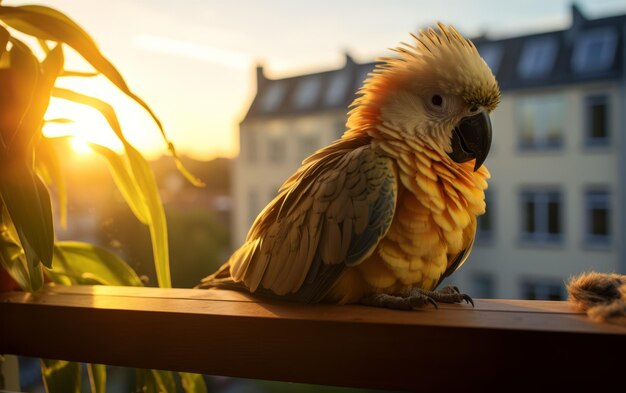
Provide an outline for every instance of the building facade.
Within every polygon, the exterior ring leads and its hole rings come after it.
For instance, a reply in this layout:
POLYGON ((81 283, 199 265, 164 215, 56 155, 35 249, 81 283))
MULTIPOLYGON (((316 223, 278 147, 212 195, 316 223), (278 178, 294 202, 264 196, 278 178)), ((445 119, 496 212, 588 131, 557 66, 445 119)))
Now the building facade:
MULTIPOLYGON (((451 277, 450 281, 475 297, 493 297, 539 299, 562 299, 566 296, 564 282, 573 275, 590 270, 626 273, 626 142, 623 134, 626 127, 626 39, 626 15, 589 20, 574 5, 569 29, 494 40, 482 37, 473 40, 496 76, 502 91, 502 102, 492 115, 494 134, 492 149, 486 163, 492 174, 487 193, 487 215, 480 217, 476 245, 466 264, 451 277)), ((241 153, 234 163, 234 242, 240 245, 255 217, 276 194, 277 189, 310 153, 336 139, 343 133, 347 109, 357 90, 375 63, 357 64, 348 56, 342 69, 277 80, 266 79, 261 68, 257 68, 257 94, 240 128, 241 153)))

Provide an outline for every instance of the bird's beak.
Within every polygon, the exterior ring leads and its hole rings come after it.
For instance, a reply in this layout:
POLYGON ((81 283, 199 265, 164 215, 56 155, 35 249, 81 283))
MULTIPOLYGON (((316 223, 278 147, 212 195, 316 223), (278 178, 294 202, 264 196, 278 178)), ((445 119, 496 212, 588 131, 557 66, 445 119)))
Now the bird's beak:
POLYGON ((474 171, 478 170, 484 162, 488 154, 490 148, 492 137, 492 128, 488 112, 484 111, 475 115, 463 118, 452 131, 452 137, 451 141, 452 151, 449 155, 455 162, 460 163, 466 162, 475 159, 474 171))

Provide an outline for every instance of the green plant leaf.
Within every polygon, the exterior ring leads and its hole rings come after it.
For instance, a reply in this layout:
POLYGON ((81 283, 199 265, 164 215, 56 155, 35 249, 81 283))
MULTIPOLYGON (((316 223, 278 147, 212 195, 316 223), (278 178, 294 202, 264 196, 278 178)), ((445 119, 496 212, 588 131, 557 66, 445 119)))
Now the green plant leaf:
POLYGON ((0 184, 0 195, 18 235, 27 257, 34 261, 34 267, 41 261, 45 266, 50 267, 52 263, 52 252, 54 240, 54 233, 50 197, 47 189, 39 177, 30 169, 26 163, 17 161, 2 167, 0 171, 2 180, 0 184))
POLYGON ((136 369, 136 387, 135 391, 145 393, 168 393, 176 391, 176 385, 173 372, 168 371, 141 369, 136 369))
POLYGON ((91 393, 106 393, 106 379, 107 375, 106 366, 101 364, 87 364, 87 369, 90 382, 91 393))
POLYGON ((187 373, 180 372, 179 375, 181 379, 181 383, 183 388, 186 393, 207 393, 207 389, 206 384, 202 375, 201 374, 187 373))
POLYGON ((6 6, 0 6, 0 18, 11 27, 30 35, 43 39, 66 43, 78 52, 99 72, 105 76, 123 92, 133 99, 147 111, 156 123, 169 150, 176 162, 176 166, 191 183, 200 187, 204 183, 195 177, 182 165, 173 145, 168 139, 161 121, 143 99, 133 93, 128 87, 125 81, 119 72, 108 59, 103 56, 95 43, 87 33, 77 24, 60 12, 46 6, 29 5, 16 7, 6 6))
POLYGON ((2 263, 12 277, 23 290, 33 293, 39 290, 43 285, 43 274, 41 264, 39 264, 36 256, 30 247, 28 253, 25 252, 24 247, 20 242, 18 232, 10 217, 6 206, 2 206, 0 227, 5 248, 2 253, 2 263))
POLYGON ((65 70, 61 73, 60 77, 94 77, 100 75, 100 73, 96 72, 91 72, 73 71, 65 70))
POLYGON ((52 89, 52 96, 92 107, 98 111, 104 116, 110 127, 122 143, 128 143, 123 133, 114 109, 111 105, 104 101, 97 98, 73 91, 65 88, 56 87, 52 89))
POLYGON ((75 242, 57 242, 55 246, 57 250, 53 267, 46 272, 53 282, 64 285, 68 285, 68 280, 71 284, 86 285, 95 285, 93 284, 124 286, 143 286, 141 280, 130 266, 114 254, 102 248, 87 243, 75 242))
POLYGON ((133 147, 129 144, 125 144, 125 148, 129 164, 136 182, 143 195, 146 206, 150 214, 150 223, 149 228, 151 237, 154 260, 159 286, 163 288, 171 288, 171 280, 169 264, 169 250, 167 234, 167 227, 165 214, 158 190, 157 184, 152 171, 144 157, 133 147))
POLYGON ((56 193, 58 201, 59 213, 59 222, 62 228, 66 228, 67 224, 67 191, 64 177, 53 142, 62 138, 41 138, 36 145, 35 150, 35 168, 37 172, 49 186, 54 185, 56 189, 56 193))
POLYGON ((176 392, 176 385, 173 372, 169 371, 155 370, 150 370, 151 374, 155 381, 157 386, 158 392, 176 392))
MULTIPOLYGON (((64 59, 62 48, 59 44, 48 53, 40 67, 36 59, 25 45, 19 41, 12 38, 13 48, 22 48, 17 53, 26 58, 15 65, 15 67, 26 67, 26 63, 32 63, 34 58, 35 70, 35 86, 25 111, 19 122, 13 138, 8 142, 7 147, 12 150, 9 154, 13 155, 18 154, 18 157, 25 153, 29 153, 34 137, 39 134, 43 121, 43 117, 48 106, 50 99, 51 90, 63 67, 64 59)), ((14 67, 13 49, 11 50, 11 69, 14 67)))
POLYGON ((80 393, 81 389, 81 372, 80 363, 58 360, 41 359, 42 374, 46 390, 47 393, 80 393))
POLYGON ((131 179, 125 178, 124 172, 115 158, 104 149, 97 149, 100 154, 105 154, 110 165, 115 165, 114 172, 118 177, 115 181, 125 185, 120 189, 135 214, 141 221, 148 224, 151 236, 155 267, 158 282, 160 287, 171 288, 171 280, 169 266, 169 254, 167 238, 167 228, 165 215, 159 194, 157 184, 151 169, 145 159, 125 138, 114 110, 111 105, 99 99, 66 89, 54 88, 52 94, 56 97, 65 99, 92 107, 100 112, 105 118, 114 132, 123 144, 126 153, 127 161, 125 166, 131 175, 131 179), (141 198, 136 198, 134 194, 139 194, 141 198))
MULTIPOLYGON (((2 146, 7 148, 12 145, 23 122, 28 122, 27 113, 37 89, 37 82, 40 75, 39 63, 28 47, 20 41, 11 37, 12 46, 6 57, 9 63, 9 67, 0 70, 0 83, 3 93, 0 97, 0 137, 2 141, 2 146)), ((31 130, 30 135, 22 136, 23 143, 19 152, 22 157, 28 149, 26 143, 36 131, 31 130)), ((0 154, 0 159, 8 159, 9 153, 0 154)), ((12 152, 11 159, 21 159, 16 154, 12 152)))
POLYGON ((96 152, 106 159, 115 182, 120 192, 138 220, 148 226, 150 222, 150 214, 147 210, 142 193, 131 174, 128 170, 122 157, 110 149, 100 145, 89 143, 89 146, 96 152))
POLYGON ((18 240, 14 237, 6 224, 3 221, 0 225, 0 263, 13 279, 23 290, 31 293, 35 291, 31 283, 26 259, 18 240))

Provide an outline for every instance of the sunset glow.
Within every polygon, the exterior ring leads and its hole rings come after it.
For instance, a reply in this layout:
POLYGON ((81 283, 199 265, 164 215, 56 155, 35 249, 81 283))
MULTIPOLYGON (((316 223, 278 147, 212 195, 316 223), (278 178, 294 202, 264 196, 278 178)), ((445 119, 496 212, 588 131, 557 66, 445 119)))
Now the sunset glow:
MULTIPOLYGON (((541 1, 537 0, 515 3, 486 0, 479 6, 465 1, 435 2, 401 0, 392 2, 320 1, 314 4, 271 0, 261 6, 245 2, 219 2, 212 0, 177 4, 123 0, 100 2, 93 0, 43 0, 39 2, 59 9, 78 22, 93 38, 103 53, 119 70, 132 90, 146 101, 161 120, 168 135, 180 154, 203 160, 219 157, 235 157, 238 153, 238 127, 256 91, 255 65, 262 63, 266 77, 275 78, 342 67, 346 51, 358 62, 367 62, 388 54, 386 48, 408 37, 408 33, 438 21, 454 24, 464 34, 471 37, 483 34, 495 37, 514 34, 540 26, 547 31, 569 24, 570 0, 541 1)), ((97 77, 93 78, 61 78, 61 82, 76 90, 94 95, 114 105, 126 137, 150 159, 166 153, 166 147, 157 128, 143 109, 97 77)), ((46 133, 71 131, 85 138, 118 149, 122 147, 100 115, 91 109, 73 107, 70 113, 59 111, 59 103, 52 103, 47 118, 60 117, 75 119, 75 124, 46 125, 46 133)), ((625 6, 613 0, 579 0, 578 4, 591 16, 617 12, 625 6)), ((70 70, 74 68, 69 49, 66 53, 66 64, 70 70)), ((5 0, 2 4, 24 4, 27 0, 5 0)))
POLYGON ((78 137, 75 137, 70 140, 70 145, 74 153, 80 156, 85 156, 91 154, 93 151, 89 146, 87 142, 82 139, 78 137))

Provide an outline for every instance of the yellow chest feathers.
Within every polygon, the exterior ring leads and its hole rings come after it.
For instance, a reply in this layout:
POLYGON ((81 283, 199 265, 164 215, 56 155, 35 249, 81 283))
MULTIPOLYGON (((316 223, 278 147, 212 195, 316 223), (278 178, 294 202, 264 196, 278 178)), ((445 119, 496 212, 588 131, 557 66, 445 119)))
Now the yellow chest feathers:
POLYGON ((391 151, 398 164, 400 185, 394 219, 386 237, 380 242, 376 254, 369 260, 364 262, 361 272, 371 286, 382 289, 391 286, 418 286, 432 290, 455 257, 470 245, 475 233, 476 225, 476 217, 485 211, 484 191, 487 187, 486 181, 490 174, 484 166, 474 173, 472 162, 459 165, 427 148, 417 144, 409 151, 405 149, 389 149, 389 145, 382 150, 391 151), (381 274, 381 270, 386 270, 388 274, 381 274))

